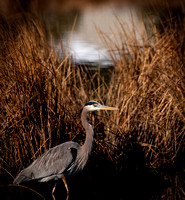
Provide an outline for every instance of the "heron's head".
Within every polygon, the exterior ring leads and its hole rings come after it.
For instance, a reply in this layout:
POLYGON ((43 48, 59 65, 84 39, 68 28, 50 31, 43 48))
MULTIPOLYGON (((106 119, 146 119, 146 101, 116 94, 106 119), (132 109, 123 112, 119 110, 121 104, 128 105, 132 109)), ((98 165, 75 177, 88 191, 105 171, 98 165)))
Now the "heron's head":
POLYGON ((105 105, 101 105, 101 104, 95 101, 90 101, 86 103, 84 107, 87 111, 88 112, 96 111, 103 110, 118 110, 118 108, 106 106, 105 105))

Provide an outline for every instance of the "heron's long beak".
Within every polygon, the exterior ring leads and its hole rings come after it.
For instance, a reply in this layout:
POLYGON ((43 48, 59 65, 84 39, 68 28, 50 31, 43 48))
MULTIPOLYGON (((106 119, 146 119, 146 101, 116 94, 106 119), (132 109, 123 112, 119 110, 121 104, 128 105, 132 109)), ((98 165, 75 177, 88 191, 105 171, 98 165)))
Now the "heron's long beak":
POLYGON ((97 106, 101 109, 99 110, 119 110, 119 109, 115 107, 111 107, 102 105, 97 106))

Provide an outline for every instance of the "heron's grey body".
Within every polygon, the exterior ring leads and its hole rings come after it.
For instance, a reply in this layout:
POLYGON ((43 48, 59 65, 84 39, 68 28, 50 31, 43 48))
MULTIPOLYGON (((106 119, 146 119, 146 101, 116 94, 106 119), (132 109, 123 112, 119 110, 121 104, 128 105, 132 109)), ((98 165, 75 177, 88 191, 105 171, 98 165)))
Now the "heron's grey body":
POLYGON ((56 180, 62 178, 62 176, 70 174, 72 174, 73 169, 72 166, 74 164, 75 160, 75 154, 73 157, 73 152, 72 154, 73 149, 77 151, 80 147, 78 143, 70 142, 66 142, 51 149, 46 152, 42 155, 30 165, 26 168, 21 171, 14 181, 14 183, 18 184, 29 181, 35 179, 36 179, 40 182, 46 182, 50 180, 56 180))
POLYGON ((67 184, 64 179, 66 176, 74 174, 79 171, 83 169, 88 159, 92 149, 93 141, 94 134, 92 126, 88 123, 87 118, 88 113, 92 111, 99 110, 117 110, 115 108, 104 106, 94 101, 89 101, 84 107, 82 111, 81 118, 82 124, 86 132, 86 138, 84 143, 81 147, 78 143, 70 141, 59 145, 52 148, 46 152, 37 159, 30 165, 26 168, 21 171, 15 179, 13 183, 18 184, 32 180, 37 180, 40 182, 46 182, 52 180, 57 180, 62 178, 68 192, 67 184))

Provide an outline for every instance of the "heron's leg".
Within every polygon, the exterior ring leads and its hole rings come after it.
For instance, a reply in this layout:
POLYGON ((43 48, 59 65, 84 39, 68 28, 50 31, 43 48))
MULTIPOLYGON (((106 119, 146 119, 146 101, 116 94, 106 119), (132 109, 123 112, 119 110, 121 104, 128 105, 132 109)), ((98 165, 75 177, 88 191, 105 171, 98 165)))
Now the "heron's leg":
POLYGON ((67 195, 66 200, 70 199, 69 198, 69 190, 67 184, 66 177, 64 176, 63 175, 62 180, 64 183, 67 193, 67 195))
POLYGON ((57 183, 56 182, 53 188, 52 193, 53 200, 57 200, 55 198, 54 191, 55 193, 57 183))

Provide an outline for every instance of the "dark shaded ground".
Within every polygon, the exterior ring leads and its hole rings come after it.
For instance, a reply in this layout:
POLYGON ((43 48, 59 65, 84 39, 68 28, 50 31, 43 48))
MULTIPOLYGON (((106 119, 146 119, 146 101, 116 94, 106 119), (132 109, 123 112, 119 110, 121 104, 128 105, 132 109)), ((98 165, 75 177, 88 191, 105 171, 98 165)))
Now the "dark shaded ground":
MULTIPOLYGON (((160 177, 145 173, 137 174, 122 174, 113 175, 108 172, 108 177, 106 174, 106 166, 104 166, 104 169, 102 169, 94 176, 88 168, 81 174, 74 177, 68 178, 68 183, 70 190, 70 199, 87 199, 91 200, 96 199, 131 199, 150 199, 154 196, 156 196, 152 194, 161 191, 163 186, 161 180, 160 182, 160 177)), ((25 188, 12 187, 10 186, 5 187, 1 187, 1 195, 2 199, 7 199, 5 200, 12 199, 43 199, 35 193, 25 188)), ((51 182, 49 183, 35 183, 25 184, 25 186, 30 187, 40 193, 46 199, 52 199, 51 194, 52 188, 55 183, 51 182)), ((66 192, 62 181, 59 181, 57 186, 56 193, 56 199, 66 199, 66 192)))
MULTIPOLYGON (((145 166, 142 152, 138 151, 134 151, 128 155, 127 165, 123 159, 124 164, 122 170, 117 170, 114 164, 109 160, 102 157, 104 155, 99 155, 97 156, 93 155, 84 170, 79 174, 73 177, 67 177, 68 185, 70 189, 70 199, 72 200, 76 199, 87 200, 106 199, 104 200, 119 199, 129 199, 161 199, 161 194, 163 190, 170 186, 168 182, 164 180, 164 177, 153 171, 145 166)), ((15 186, 8 186, 12 180, 1 176, 1 186, 0 188, 1 198, 6 200, 11 199, 17 200, 30 199, 43 199, 38 195, 29 189, 15 186)), ((24 185, 27 187, 29 187, 38 192, 46 199, 52 199, 51 193, 54 182, 42 183, 31 182, 24 185)), ((66 191, 62 181, 59 181, 56 190, 56 199, 66 199, 66 191)))

